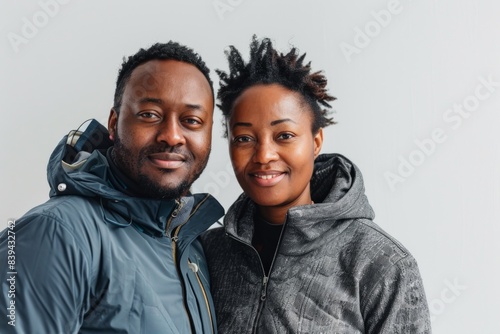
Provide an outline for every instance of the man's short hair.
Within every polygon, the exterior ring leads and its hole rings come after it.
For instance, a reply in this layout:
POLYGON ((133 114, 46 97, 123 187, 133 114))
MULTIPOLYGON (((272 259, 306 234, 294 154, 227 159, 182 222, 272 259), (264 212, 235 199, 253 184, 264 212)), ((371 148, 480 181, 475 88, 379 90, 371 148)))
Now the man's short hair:
POLYGON ((119 112, 125 87, 134 69, 140 65, 152 60, 175 60, 185 62, 194 65, 200 70, 207 80, 210 86, 212 93, 214 97, 213 83, 209 75, 210 71, 199 54, 195 53, 192 49, 173 41, 169 41, 168 43, 157 43, 146 49, 141 48, 137 53, 124 59, 117 78, 114 99, 114 108, 116 112, 119 112))

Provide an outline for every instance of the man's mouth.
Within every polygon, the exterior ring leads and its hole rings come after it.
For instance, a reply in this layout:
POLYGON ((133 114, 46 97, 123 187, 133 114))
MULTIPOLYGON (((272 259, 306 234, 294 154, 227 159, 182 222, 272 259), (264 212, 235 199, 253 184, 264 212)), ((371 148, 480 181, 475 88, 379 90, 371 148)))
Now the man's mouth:
POLYGON ((175 153, 167 153, 164 152, 152 154, 148 156, 149 160, 157 167, 163 169, 175 169, 179 168, 184 164, 186 159, 183 155, 175 153))

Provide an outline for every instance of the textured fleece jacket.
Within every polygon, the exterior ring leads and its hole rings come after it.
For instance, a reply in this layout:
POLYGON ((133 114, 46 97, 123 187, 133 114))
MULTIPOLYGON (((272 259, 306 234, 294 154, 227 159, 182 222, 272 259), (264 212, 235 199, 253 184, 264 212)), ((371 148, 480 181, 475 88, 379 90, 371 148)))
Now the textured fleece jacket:
POLYGON ((310 184, 314 205, 295 207, 289 210, 269 274, 266 278, 257 250, 252 247, 253 221, 256 205, 244 194, 232 205, 224 219, 224 227, 206 231, 202 238, 209 266, 212 292, 214 297, 219 333, 368 333, 372 334, 431 333, 428 308, 419 271, 415 260, 403 246, 373 222, 374 214, 366 198, 361 174, 357 167, 340 155, 331 154, 319 156, 315 163, 315 172, 310 184))
POLYGON ((211 297, 209 293, 208 270, 198 236, 224 214, 222 207, 209 195, 188 196, 175 201, 131 197, 118 190, 119 182, 112 173, 105 155, 99 150, 93 150, 94 145, 106 150, 106 129, 93 121, 75 144, 67 145, 68 136, 61 141, 50 158, 48 169, 51 197, 47 202, 31 210, 17 221, 14 228, 15 244, 8 229, 2 232, 0 238, 0 257, 4 262, 10 249, 15 251, 15 263, 12 267, 2 264, 0 271, 1 286, 0 303, 0 333, 44 334, 95 333, 212 333, 216 331, 211 297), (15 292, 11 299, 8 292, 13 288, 15 292), (14 284, 6 280, 12 276, 14 284))

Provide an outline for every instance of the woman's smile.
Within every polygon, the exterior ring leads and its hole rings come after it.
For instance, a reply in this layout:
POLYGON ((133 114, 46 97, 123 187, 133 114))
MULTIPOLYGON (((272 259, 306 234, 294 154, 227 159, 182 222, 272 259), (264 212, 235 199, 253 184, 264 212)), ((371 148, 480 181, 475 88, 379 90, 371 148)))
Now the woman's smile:
POLYGON ((299 205, 307 205, 311 203, 309 183, 312 175, 315 157, 319 154, 322 143, 322 130, 312 134, 312 112, 299 93, 290 90, 278 84, 258 84, 247 89, 235 100, 229 122, 229 145, 231 158, 236 177, 244 191, 256 204, 269 210, 280 211, 279 215, 284 217, 288 208, 299 205))

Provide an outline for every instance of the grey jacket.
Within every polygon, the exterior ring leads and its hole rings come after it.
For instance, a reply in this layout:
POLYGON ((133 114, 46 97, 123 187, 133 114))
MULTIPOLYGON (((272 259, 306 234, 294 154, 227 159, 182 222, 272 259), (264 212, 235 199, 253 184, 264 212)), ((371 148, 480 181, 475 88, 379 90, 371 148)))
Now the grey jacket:
POLYGON ((12 231, 4 230, 0 236, 0 278, 1 282, 0 305, 0 333, 44 334, 95 333, 191 333, 214 333, 215 325, 212 303, 209 292, 208 271, 198 236, 223 215, 223 209, 214 198, 205 194, 184 197, 178 201, 130 197, 117 189, 120 182, 113 174, 105 156, 107 134, 97 123, 92 123, 73 147, 66 145, 67 136, 61 141, 50 158, 48 176, 51 187, 51 198, 45 203, 31 210, 17 221, 12 231), (11 266, 4 265, 10 250, 15 251, 15 263, 11 266), (15 280, 7 281, 12 275, 15 280), (13 310, 7 309, 13 304, 13 310))
POLYGON ((243 195, 232 205, 224 219, 224 227, 206 231, 202 238, 209 266, 212 289, 220 333, 391 333, 431 333, 428 308, 422 283, 416 261, 404 247, 373 222, 374 214, 365 195, 361 174, 355 165, 340 155, 331 154, 318 157, 311 183, 311 192, 315 204, 293 208, 289 210, 277 251, 267 278, 257 252, 251 245, 253 232, 253 218, 256 207, 250 199, 243 195))

